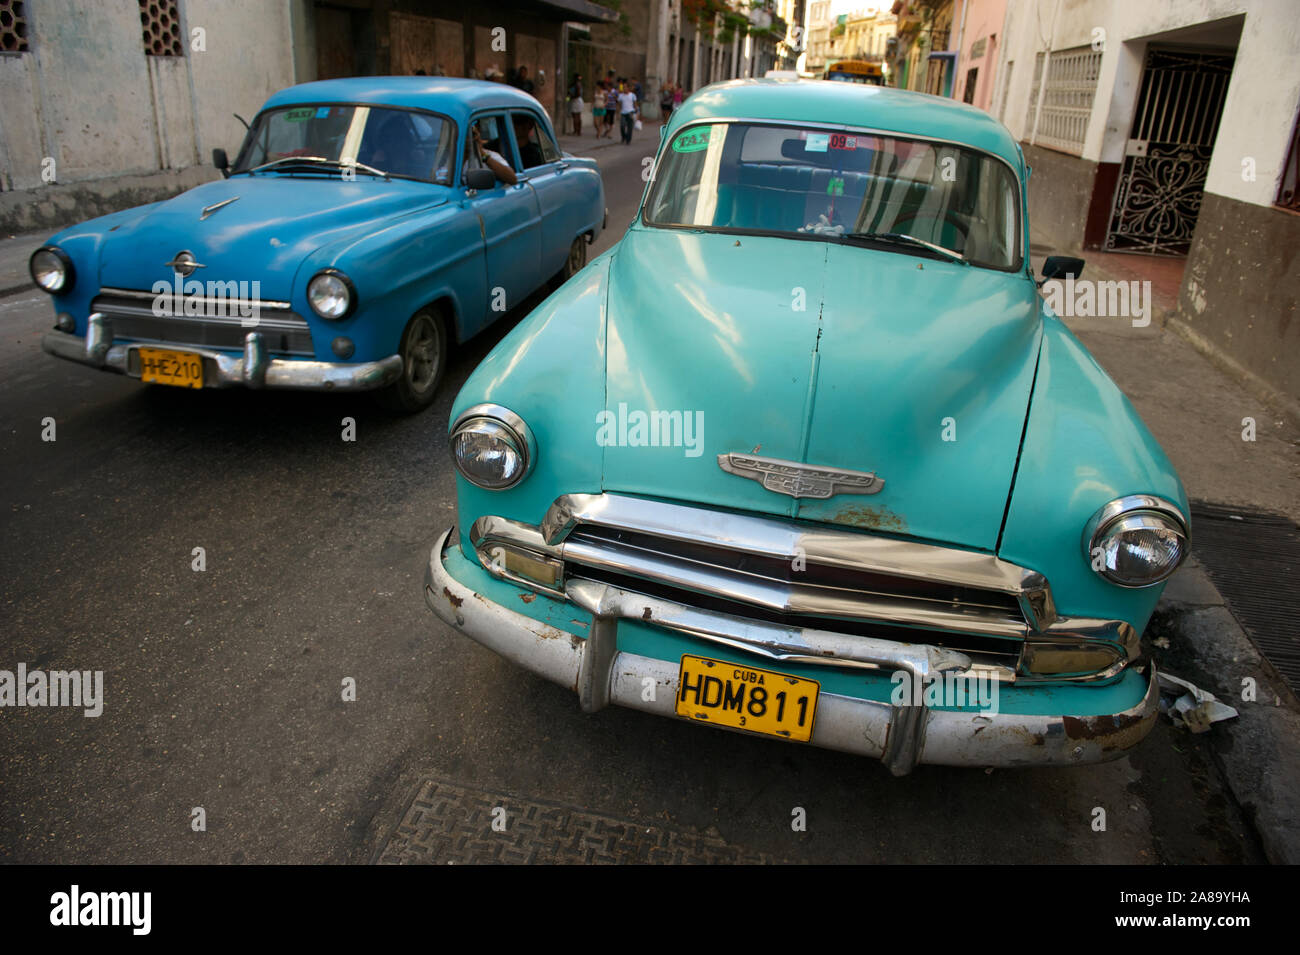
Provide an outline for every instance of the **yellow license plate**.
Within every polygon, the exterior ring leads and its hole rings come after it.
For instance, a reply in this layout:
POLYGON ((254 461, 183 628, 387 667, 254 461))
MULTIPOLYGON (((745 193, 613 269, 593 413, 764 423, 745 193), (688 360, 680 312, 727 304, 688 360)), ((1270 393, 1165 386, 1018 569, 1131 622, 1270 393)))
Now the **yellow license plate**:
POLYGON ((732 663, 688 655, 681 658, 676 709, 677 715, 698 721, 806 743, 811 737, 820 685, 815 681, 732 663))
POLYGON ((175 386, 201 389, 203 385, 203 366, 201 356, 192 353, 162 349, 141 347, 137 349, 141 370, 141 381, 175 386))

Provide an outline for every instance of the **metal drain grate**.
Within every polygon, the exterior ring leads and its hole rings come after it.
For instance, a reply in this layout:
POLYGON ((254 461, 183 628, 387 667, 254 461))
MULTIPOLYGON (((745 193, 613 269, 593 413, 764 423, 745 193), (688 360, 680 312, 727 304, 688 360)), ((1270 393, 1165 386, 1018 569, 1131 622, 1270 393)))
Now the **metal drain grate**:
POLYGON ((1192 503, 1192 552, 1198 557, 1234 615, 1258 648, 1296 693, 1300 694, 1300 589, 1295 585, 1300 574, 1300 528, 1282 516, 1250 508, 1196 502, 1192 503))

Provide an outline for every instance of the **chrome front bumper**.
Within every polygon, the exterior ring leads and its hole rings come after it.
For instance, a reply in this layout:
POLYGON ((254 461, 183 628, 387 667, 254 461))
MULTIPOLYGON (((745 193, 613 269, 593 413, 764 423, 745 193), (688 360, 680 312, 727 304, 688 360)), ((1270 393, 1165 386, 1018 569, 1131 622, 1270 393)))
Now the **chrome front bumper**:
MULTIPOLYGON (((1050 716, 929 709, 923 705, 899 706, 824 692, 818 696, 812 745, 882 759, 895 775, 904 775, 919 763, 964 766, 1070 765, 1100 762, 1119 757, 1152 729, 1158 710, 1158 692, 1154 667, 1148 663, 1145 697, 1133 709, 1101 716, 1050 716)), ((505 658, 577 693, 583 710, 591 713, 611 703, 675 718, 679 663, 619 651, 617 637, 619 618, 636 617, 615 601, 598 608, 586 639, 504 607, 458 582, 444 567, 443 556, 448 546, 458 546, 451 528, 434 545, 426 572, 425 597, 429 608, 443 621, 505 658), (660 690, 650 702, 644 699, 643 680, 649 677, 660 690)), ((924 677, 960 664, 960 655, 935 647, 874 641, 879 664, 924 677)), ((737 619, 735 638, 743 644, 745 624, 737 619)))
POLYGON ((271 388, 351 392, 379 389, 393 383, 403 373, 400 355, 392 355, 378 361, 365 363, 337 363, 308 360, 270 358, 260 333, 250 332, 244 337, 243 354, 237 357, 224 352, 188 345, 151 345, 147 342, 112 344, 107 324, 99 315, 91 315, 86 338, 57 330, 47 331, 42 340, 42 349, 53 356, 139 378, 139 362, 134 353, 139 347, 165 347, 201 356, 204 362, 204 387, 230 387, 271 388))

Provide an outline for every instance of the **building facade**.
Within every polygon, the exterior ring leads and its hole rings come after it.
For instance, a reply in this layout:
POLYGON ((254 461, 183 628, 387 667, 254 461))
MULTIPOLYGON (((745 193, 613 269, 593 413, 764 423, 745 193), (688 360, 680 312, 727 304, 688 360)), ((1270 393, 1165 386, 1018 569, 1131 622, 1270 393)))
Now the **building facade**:
POLYGON ((1019 138, 1031 168, 1030 203, 1038 239, 1060 249, 1078 248, 1186 258, 1175 325, 1203 350, 1290 402, 1300 404, 1300 202, 1297 196, 1297 121, 1300 111, 1300 21, 1292 0, 1155 0, 1139 5, 1090 0, 1040 4, 1026 0, 1008 0, 998 70, 1006 80, 989 106, 1019 138))

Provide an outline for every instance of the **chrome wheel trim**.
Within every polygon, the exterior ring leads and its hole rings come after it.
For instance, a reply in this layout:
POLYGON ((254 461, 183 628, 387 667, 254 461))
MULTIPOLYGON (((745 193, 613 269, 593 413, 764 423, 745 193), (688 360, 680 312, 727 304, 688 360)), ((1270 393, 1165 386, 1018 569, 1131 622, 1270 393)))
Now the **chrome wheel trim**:
POLYGON ((418 393, 426 392, 433 385, 437 372, 439 353, 438 332, 434 325, 434 320, 428 313, 421 313, 414 318, 408 334, 404 362, 407 379, 412 389, 418 393))
POLYGON ((569 278, 576 274, 586 265, 586 244, 585 237, 579 235, 571 246, 566 264, 566 273, 569 278))

